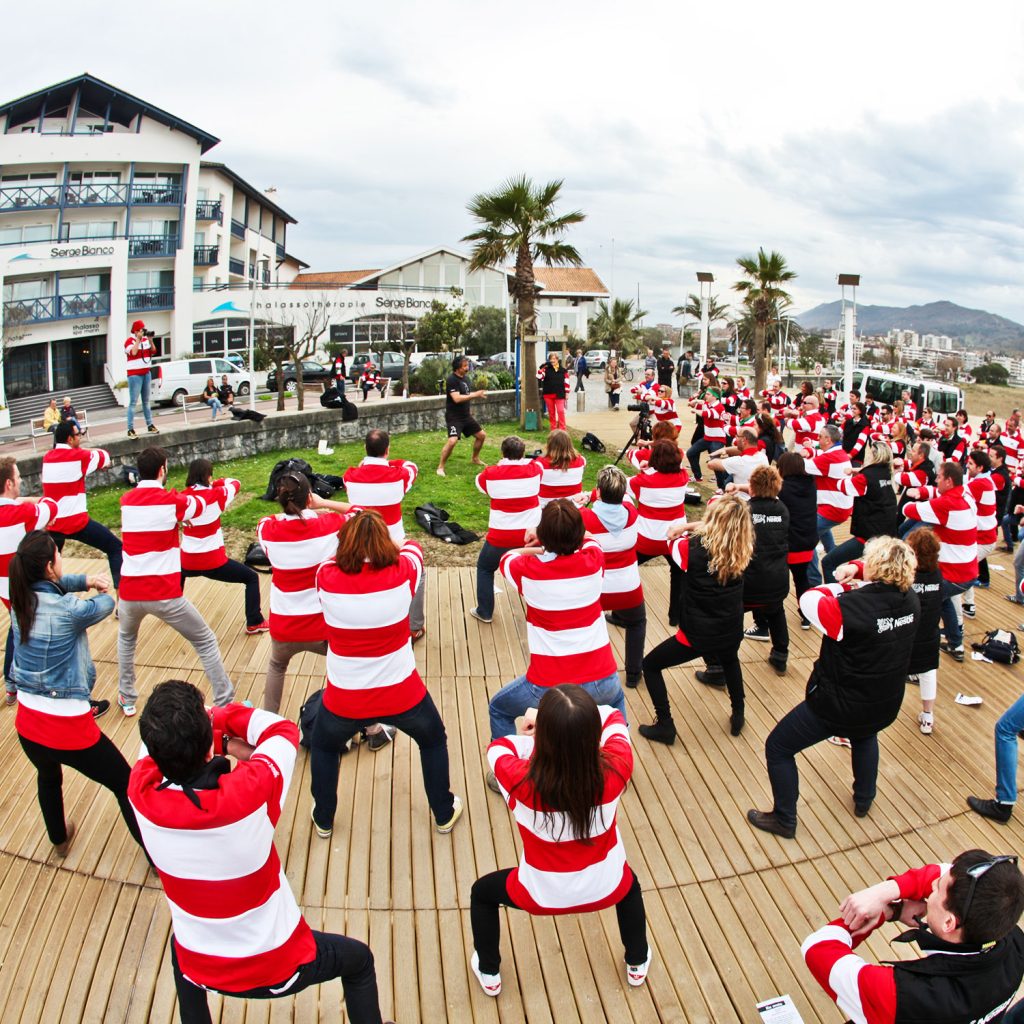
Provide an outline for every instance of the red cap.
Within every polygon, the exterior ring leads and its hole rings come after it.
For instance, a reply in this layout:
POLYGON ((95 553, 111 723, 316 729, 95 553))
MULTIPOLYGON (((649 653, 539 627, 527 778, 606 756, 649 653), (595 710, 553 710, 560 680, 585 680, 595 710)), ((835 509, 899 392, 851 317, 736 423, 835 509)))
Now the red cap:
POLYGON ((135 333, 145 328, 145 323, 141 320, 137 320, 132 323, 131 328, 131 333, 135 333))

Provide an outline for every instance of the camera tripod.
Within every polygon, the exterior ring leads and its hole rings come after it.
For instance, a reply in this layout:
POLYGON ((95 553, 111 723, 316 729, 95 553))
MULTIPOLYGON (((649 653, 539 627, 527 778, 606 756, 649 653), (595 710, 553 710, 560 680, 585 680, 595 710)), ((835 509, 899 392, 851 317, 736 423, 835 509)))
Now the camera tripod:
POLYGON ((615 460, 614 465, 618 465, 624 457, 628 450, 636 444, 638 440, 650 441, 652 434, 652 429, 650 421, 650 415, 648 411, 641 411, 638 416, 638 422, 631 435, 615 460))

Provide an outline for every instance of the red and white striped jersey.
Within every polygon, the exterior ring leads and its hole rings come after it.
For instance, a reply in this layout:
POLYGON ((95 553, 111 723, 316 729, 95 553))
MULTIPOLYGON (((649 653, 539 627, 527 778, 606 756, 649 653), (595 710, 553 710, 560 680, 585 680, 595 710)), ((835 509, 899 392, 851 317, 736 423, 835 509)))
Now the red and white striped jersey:
MULTIPOLYGON (((825 635, 836 641, 842 641, 844 634, 842 610, 838 597, 843 593, 855 588, 853 582, 841 583, 823 584, 805 591, 798 603, 802 614, 818 629, 825 635)), ((855 565, 863 565, 855 561, 855 565)), ((861 566, 860 573, 864 572, 861 566)))
POLYGON ((316 587, 316 572, 321 563, 333 558, 337 551, 339 531, 348 517, 335 512, 318 513, 305 509, 300 517, 282 513, 262 519, 257 527, 257 536, 266 553, 272 567, 269 622, 271 639, 281 642, 313 642, 326 640, 326 628, 316 587))
POLYGON ((623 507, 626 513, 626 525, 619 531, 614 533, 609 530, 592 508, 585 508, 581 511, 586 529, 603 550, 605 559, 605 569, 602 589, 601 606, 606 610, 633 608, 643 603, 644 599, 637 561, 638 521, 638 510, 633 506, 624 502, 623 507))
POLYGON ((756 417, 752 416, 746 418, 742 418, 737 414, 732 417, 727 427, 727 432, 730 438, 736 438, 740 430, 749 429, 753 431, 756 436, 759 432, 759 426, 757 422, 756 417))
POLYGON ((635 497, 639 512, 637 549, 639 554, 668 554, 667 531, 671 525, 686 522, 685 499, 689 477, 686 471, 682 469, 677 473, 662 473, 648 467, 629 479, 629 487, 635 497))
POLYGON ((508 553, 501 558, 500 572, 522 595, 526 604, 527 636, 530 660, 526 673, 528 681, 539 686, 586 683, 606 678, 617 671, 601 606, 605 555, 594 540, 585 540, 580 548, 571 555, 557 556, 546 552, 539 555, 508 553))
POLYGON ((100 741, 101 732, 96 722, 88 699, 66 698, 55 698, 19 690, 15 727, 17 734, 25 739, 53 749, 64 750, 84 750, 100 741))
POLYGON ((1020 463, 1020 451, 1024 443, 1024 437, 1018 429, 1012 431, 1004 429, 1000 437, 999 443, 1003 446, 1006 451, 1005 464, 1012 474, 1017 471, 1020 463))
POLYGON ((700 417, 703 423, 705 440, 725 443, 727 439, 725 423, 726 416, 725 407, 721 401, 697 401, 693 403, 694 414, 700 417))
POLYGON ((36 530, 45 530, 57 514, 57 503, 50 498, 42 498, 39 503, 0 498, 0 601, 10 611, 9 588, 9 564, 26 533, 36 530))
POLYGON ((827 423, 827 417, 819 412, 812 412, 793 419, 787 424, 794 430, 794 441, 797 446, 810 445, 815 443, 822 426, 827 423))
POLYGON ((224 565, 228 561, 221 525, 221 514, 240 492, 240 481, 230 478, 224 478, 213 481, 211 486, 199 485, 185 489, 181 494, 188 496, 197 495, 207 503, 205 509, 194 518, 184 524, 181 543, 181 565, 184 570, 199 571, 212 570, 224 565))
POLYGON ((193 495, 180 494, 172 489, 165 489, 158 480, 141 480, 135 488, 125 493, 120 499, 122 532, 123 560, 119 595, 122 600, 153 601, 174 599, 182 597, 179 524, 197 517, 207 506, 206 499, 193 495))
POLYGON ((402 546, 397 563, 379 571, 366 566, 358 574, 343 573, 332 560, 320 566, 316 575, 316 587, 328 633, 327 684, 323 698, 324 706, 334 714, 351 719, 401 714, 423 700, 426 690, 415 664, 409 625, 409 607, 423 571, 423 554, 418 544, 408 539, 402 546))
POLYGON ((845 468, 850 461, 850 455, 844 451, 840 444, 836 444, 826 451, 804 460, 805 471, 816 478, 818 513, 824 518, 836 523, 844 522, 851 516, 853 507, 853 496, 840 489, 840 483, 847 475, 845 468))
POLYGON ((490 498, 487 542, 496 547, 522 547, 525 543, 525 532, 536 528, 540 520, 539 494, 543 467, 538 460, 524 458, 519 460, 502 459, 496 465, 488 466, 476 477, 476 487, 490 498))
POLYGON ((998 525, 996 515, 997 489, 996 484, 990 473, 985 472, 969 479, 967 486, 976 506, 977 522, 977 542, 979 546, 995 544, 998 538, 998 525))
POLYGON ((372 509, 380 513, 388 527, 392 540, 400 546, 406 537, 402 517, 402 500, 417 478, 418 467, 408 460, 392 460, 366 456, 358 466, 348 468, 344 474, 344 484, 349 502, 365 509, 372 509))
POLYGON ((111 465, 109 453, 102 449, 73 448, 65 444, 59 444, 43 455, 42 470, 42 486, 43 496, 55 500, 58 506, 58 515, 47 527, 54 532, 73 534, 84 528, 88 520, 84 478, 111 465))
POLYGON ((542 510, 552 500, 566 498, 578 502, 582 491, 582 482, 587 460, 578 452, 566 469, 557 469, 552 466, 550 459, 545 455, 535 460, 541 466, 543 473, 541 479, 539 497, 542 510))
POLYGON ((916 421, 918 412, 916 403, 912 400, 907 400, 904 404, 902 415, 902 418, 908 423, 912 423, 916 421))
POLYGON ((250 759, 218 774, 216 764, 208 765, 202 782, 197 782, 192 789, 201 806, 197 807, 177 784, 169 784, 144 747, 130 775, 128 792, 146 848, 159 875, 170 910, 174 942, 181 971, 194 984, 229 992, 289 984, 300 966, 316 958, 315 940, 297 905, 274 845, 274 834, 293 773, 298 741, 298 726, 266 711, 233 704, 211 709, 215 735, 237 736, 256 748, 250 759))
POLYGON ((377 386, 381 379, 380 373, 376 370, 364 370, 360 377, 360 384, 362 385, 377 386))
POLYGON ((903 510, 905 517, 933 525, 940 543, 939 566, 943 578, 955 583, 967 583, 976 578, 978 570, 977 553, 977 516, 975 502, 970 493, 962 486, 953 488, 929 500, 908 503, 903 510))
POLYGON ((153 341, 145 335, 140 342, 131 336, 124 341, 124 347, 127 363, 127 376, 143 375, 150 372, 152 359, 155 353, 155 347, 153 341), (134 344, 138 348, 134 357, 128 353, 134 344))
POLYGON ((777 420, 779 420, 782 410, 790 405, 790 398, 784 391, 780 390, 776 392, 769 389, 759 391, 759 397, 769 403, 777 420))
POLYGON ((602 719, 601 748, 606 763, 604 786, 589 835, 583 841, 573 838, 565 814, 545 807, 527 776, 534 745, 533 737, 515 735, 496 739, 488 746, 488 761, 518 827, 523 845, 520 863, 507 878, 507 892, 516 905, 533 914, 563 914, 595 911, 619 903, 634 882, 616 820, 617 806, 633 771, 633 755, 626 725, 621 713, 608 706, 599 706, 602 719))
POLYGON ((666 422, 677 428, 681 428, 682 424, 677 411, 674 399, 670 398, 658 398, 651 403, 651 412, 654 418, 658 422, 666 422))

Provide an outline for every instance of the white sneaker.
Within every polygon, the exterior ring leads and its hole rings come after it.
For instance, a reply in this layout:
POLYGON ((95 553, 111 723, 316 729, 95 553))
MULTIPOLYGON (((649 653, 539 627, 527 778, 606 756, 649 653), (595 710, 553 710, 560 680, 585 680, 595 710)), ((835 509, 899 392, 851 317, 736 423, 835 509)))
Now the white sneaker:
POLYGON ((928 735, 932 734, 933 730, 934 721, 932 713, 921 711, 918 716, 919 727, 922 734, 928 735))
POLYGON ((485 974, 480 971, 478 955, 474 949, 471 959, 471 968, 485 994, 493 998, 498 996, 501 991, 501 978, 500 974, 485 974))
POLYGON ((641 985, 645 982, 652 959, 652 951, 649 945, 647 958, 642 964, 636 965, 627 964, 626 969, 627 981, 630 986, 637 987, 641 985))
POLYGON ((828 736, 828 742, 835 745, 843 747, 850 748, 852 745, 848 738, 837 736, 828 736))

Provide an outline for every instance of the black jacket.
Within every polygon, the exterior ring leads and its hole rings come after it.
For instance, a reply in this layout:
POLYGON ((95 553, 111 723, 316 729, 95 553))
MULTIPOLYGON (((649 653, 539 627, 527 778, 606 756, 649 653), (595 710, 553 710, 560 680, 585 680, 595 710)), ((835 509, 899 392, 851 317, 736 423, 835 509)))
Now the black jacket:
POLYGON ((666 385, 671 387, 675 370, 675 364, 671 357, 662 356, 657 359, 657 377, 659 385, 666 385))
POLYGON ((897 501, 890 466, 880 463, 874 463, 861 469, 857 475, 864 477, 867 482, 866 493, 854 499, 851 523, 851 536, 865 542, 877 536, 896 536, 898 522, 897 501))
POLYGON ((789 592, 788 552, 789 512, 785 504, 778 499, 766 498, 752 498, 748 504, 754 527, 755 540, 753 557, 744 574, 744 604, 748 606, 775 605, 783 601, 789 592))
POLYGON ((917 572, 913 588, 918 597, 920 605, 920 615, 914 639, 907 674, 917 674, 936 669, 939 663, 939 644, 940 636, 939 627, 942 599, 941 592, 942 574, 938 569, 929 573, 917 572))
POLYGON ((564 399, 567 394, 566 384, 568 377, 568 370, 560 364, 559 368, 555 370, 549 361, 543 365, 543 375, 539 377, 541 393, 545 395, 550 395, 564 399))
POLYGON ((688 543, 688 567, 686 572, 679 574, 680 586, 677 611, 680 628, 695 649, 714 651, 737 648, 742 640, 744 615, 744 584, 742 574, 722 585, 708 569, 709 557, 699 534, 691 534, 688 543))
POLYGON ((996 500, 996 507, 997 525, 1001 520, 1007 510, 1007 503, 1012 487, 1011 477, 1005 465, 991 471, 994 482, 996 477, 998 477, 1002 486, 997 483, 996 500))
MULTIPOLYGON (((904 465, 904 471, 923 472, 926 478, 926 484, 929 486, 934 486, 936 477, 936 471, 934 463, 929 457, 921 464, 914 467, 904 465)), ((903 510, 906 505, 912 501, 916 501, 917 499, 910 498, 904 493, 899 500, 897 509, 899 518, 903 519, 903 510)))
POLYGON ((817 491, 814 477, 808 474, 784 477, 779 498, 787 508, 789 515, 788 546, 789 552, 802 552, 813 551, 817 544, 817 491))
POLYGON ((858 438, 863 431, 869 429, 870 425, 870 421, 864 418, 857 420, 850 418, 845 421, 842 428, 842 438, 841 443, 844 450, 849 453, 853 450, 858 438))

